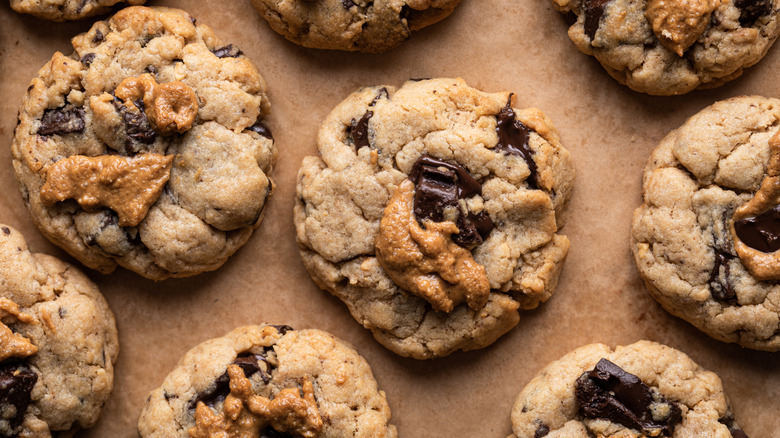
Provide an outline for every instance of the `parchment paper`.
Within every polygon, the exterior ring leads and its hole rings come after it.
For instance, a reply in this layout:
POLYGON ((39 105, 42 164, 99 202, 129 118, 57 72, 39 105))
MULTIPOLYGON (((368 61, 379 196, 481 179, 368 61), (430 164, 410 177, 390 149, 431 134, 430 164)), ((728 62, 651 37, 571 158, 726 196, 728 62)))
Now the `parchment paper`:
MULTIPOLYGON (((647 338, 683 350, 702 366, 720 374, 740 424, 751 438, 778 436, 780 423, 780 353, 757 352, 714 341, 685 322, 667 314, 645 291, 628 248, 631 215, 641 203, 641 173, 648 155, 662 137, 694 113, 717 100, 741 94, 779 95, 780 48, 776 47, 741 78, 715 90, 695 92, 683 97, 651 97, 635 93, 611 79, 596 61, 578 52, 566 35, 566 21, 544 0, 465 0, 447 20, 418 32, 404 45, 380 56, 300 48, 274 33, 247 0, 149 0, 150 5, 181 7, 215 30, 225 43, 234 43, 253 60, 269 84, 273 112, 269 121, 280 151, 273 177, 277 185, 262 225, 249 242, 218 271, 186 279, 151 282, 121 268, 109 276, 85 270, 100 287, 116 315, 121 345, 114 390, 98 425, 80 437, 136 437, 136 421, 148 393, 160 384, 184 352, 206 339, 219 336, 240 325, 266 322, 326 330, 353 344, 368 361, 387 396, 401 437, 506 437, 511 431, 509 416, 514 399, 525 384, 549 362, 582 345, 593 342, 621 345, 647 338), (431 361, 404 359, 383 348, 349 315, 346 305, 315 286, 302 266, 296 246, 292 218, 296 173, 303 156, 316 154, 315 138, 320 122, 331 109, 357 87, 379 84, 399 85, 409 77, 461 76, 471 85, 486 91, 515 91, 519 107, 536 106, 545 111, 559 128, 564 144, 573 156, 578 175, 564 233, 571 238, 571 249, 555 295, 537 310, 522 314, 520 324, 491 347, 431 361)), ((71 53, 70 38, 90 28, 91 20, 66 24, 54 24, 14 13, 5 0, 0 3, 0 189, 0 221, 22 230, 32 249, 78 263, 50 243, 34 228, 16 187, 11 164, 10 146, 16 113, 29 82, 56 50, 71 53)))

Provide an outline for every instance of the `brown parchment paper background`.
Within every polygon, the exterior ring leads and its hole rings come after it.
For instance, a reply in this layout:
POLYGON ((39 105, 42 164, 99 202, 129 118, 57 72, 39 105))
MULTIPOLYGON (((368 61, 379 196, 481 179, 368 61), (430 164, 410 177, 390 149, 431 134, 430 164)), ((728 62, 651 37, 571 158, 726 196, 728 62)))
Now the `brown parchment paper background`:
MULTIPOLYGON (((737 80, 715 90, 695 92, 683 97, 652 97, 635 93, 611 79, 596 61, 578 52, 566 35, 567 25, 547 0, 465 0, 448 19, 413 36, 408 43, 381 56, 302 49, 274 33, 246 0, 149 0, 148 5, 181 7, 215 30, 225 43, 234 43, 253 60, 269 84, 273 112, 268 122, 278 143, 278 161, 273 176, 277 186, 262 224, 248 244, 218 271, 189 278, 154 283, 122 269, 108 276, 85 270, 100 287, 116 315, 121 345, 114 390, 98 425, 80 437, 136 437, 136 421, 148 392, 159 385, 184 353, 201 341, 222 335, 240 325, 264 322, 323 329, 349 342, 367 359, 386 394, 402 437, 506 437, 511 431, 509 416, 516 394, 545 364, 582 345, 596 341, 615 346, 647 338, 683 350, 702 366, 720 374, 740 424, 750 437, 780 437, 780 353, 755 352, 715 341, 666 312, 645 292, 628 247, 632 211, 641 204, 641 171, 650 152, 666 133, 712 102, 744 93, 780 97, 780 47, 772 48, 767 57, 737 80), (316 154, 315 137, 322 118, 349 93, 362 86, 380 84, 399 85, 410 77, 462 76, 470 85, 486 91, 515 91, 519 107, 537 106, 547 113, 559 128, 563 142, 573 156, 578 176, 564 232, 573 242, 555 295, 538 309, 521 315, 520 324, 489 348, 428 361, 400 358, 382 347, 349 315, 345 304, 314 286, 303 267, 296 248, 292 218, 296 173, 303 156, 316 154)), ((73 263, 73 259, 44 239, 33 226, 16 187, 11 164, 10 146, 16 113, 29 82, 57 50, 71 54, 70 38, 90 28, 91 20, 58 25, 14 13, 6 0, 0 2, 0 221, 22 230, 32 250, 55 255, 73 263)))

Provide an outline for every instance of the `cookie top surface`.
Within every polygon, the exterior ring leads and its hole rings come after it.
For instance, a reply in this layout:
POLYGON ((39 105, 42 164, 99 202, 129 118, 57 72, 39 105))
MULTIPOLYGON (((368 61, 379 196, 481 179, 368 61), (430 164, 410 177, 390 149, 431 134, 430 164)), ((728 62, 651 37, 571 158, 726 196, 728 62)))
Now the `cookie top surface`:
POLYGON ((591 344, 577 349, 545 367, 520 393, 512 409, 511 419, 514 437, 527 438, 544 437, 583 437, 596 436, 608 438, 649 436, 670 437, 704 436, 726 438, 747 438, 736 422, 720 379, 715 373, 702 369, 685 354, 667 346, 648 341, 640 341, 633 344, 612 349, 602 344, 591 344))
POLYGON ((377 340, 396 353, 417 358, 428 358, 486 346, 519 322, 517 308, 531 309, 551 296, 570 242, 558 232, 571 191, 574 172, 569 153, 561 146, 556 129, 539 109, 512 109, 509 93, 484 94, 458 79, 433 79, 406 82, 400 89, 389 86, 365 88, 354 93, 335 108, 323 123, 318 136, 319 157, 306 157, 299 172, 294 220, 303 261, 316 283, 345 301, 354 317, 373 332, 377 340))
POLYGON ((183 11, 164 8, 129 7, 73 39, 74 53, 68 57, 57 52, 32 82, 22 104, 12 146, 15 172, 26 204, 35 223, 47 237, 93 269, 110 273, 118 264, 151 279, 188 276, 220 267, 249 237, 258 223, 273 186, 268 176, 276 153, 270 132, 261 121, 269 109, 265 82, 253 65, 235 46, 222 44, 209 27, 197 23, 183 11))
MULTIPOLYGON (((162 386, 152 391, 142 411, 138 426, 141 437, 195 437, 204 430, 204 421, 210 414, 220 416, 225 409, 235 402, 236 390, 229 389, 240 379, 248 379, 252 394, 273 401, 293 393, 297 398, 314 397, 314 411, 322 421, 321 429, 313 434, 296 434, 279 426, 257 426, 254 433, 264 437, 310 436, 327 437, 397 437, 396 427, 389 424, 391 414, 383 392, 379 389, 368 364, 354 349, 327 333, 317 330, 294 330, 285 326, 262 325, 237 328, 223 337, 207 341, 190 350, 163 382, 162 386), (239 367, 243 371, 236 376, 239 367)), ((236 432, 238 425, 230 425, 224 430, 236 432)), ((250 404, 244 401, 244 413, 250 404)))
POLYGON ((314 48, 377 53, 385 51, 402 43, 410 37, 412 32, 441 20, 448 16, 460 2, 460 0, 379 0, 375 1, 357 0, 295 0, 282 2, 270 0, 251 0, 255 7, 275 31, 294 43, 307 47, 314 48))
POLYGON ((780 156, 780 100, 753 96, 743 96, 722 101, 702 110, 664 138, 648 160, 644 175, 644 205, 634 212, 631 245, 639 271, 653 296, 671 313, 688 321, 714 338, 751 348, 773 351, 780 350, 780 287, 775 280, 780 278, 778 253, 761 245, 775 242, 779 229, 770 216, 780 201, 774 189, 780 156))
POLYGON ((144 4, 146 0, 10 0, 10 5, 16 12, 30 14, 40 18, 59 22, 63 21, 78 20, 84 18, 109 12, 113 6, 119 3, 126 3, 129 5, 140 5, 144 4))
POLYGON ((611 76, 636 91, 657 95, 672 95, 683 94, 698 88, 713 88, 741 75, 743 69, 757 63, 772 45, 780 32, 776 0, 551 0, 560 12, 576 14, 576 22, 569 27, 568 35, 582 53, 595 56, 611 76))
POLYGON ((0 366, 0 436, 29 436, 42 437, 57 436, 56 431, 67 431, 91 427, 96 423, 113 387, 113 368, 118 352, 118 339, 114 316, 94 283, 74 267, 50 256, 31 253, 20 233, 9 226, 0 225, 0 282, 3 286, 0 296, 0 340, 2 344, 0 366))

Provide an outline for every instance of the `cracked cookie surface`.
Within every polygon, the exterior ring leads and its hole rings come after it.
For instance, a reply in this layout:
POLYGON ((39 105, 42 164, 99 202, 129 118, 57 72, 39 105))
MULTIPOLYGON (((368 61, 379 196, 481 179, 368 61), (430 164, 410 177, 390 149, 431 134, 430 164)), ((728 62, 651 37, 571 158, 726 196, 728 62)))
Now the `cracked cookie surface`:
POLYGON ((127 5, 140 5, 144 4, 146 0, 10 0, 10 5, 16 12, 30 14, 41 18, 59 22, 64 21, 77 20, 106 13, 110 11, 111 7, 119 3, 127 3, 127 5))
POLYGON ((273 138, 262 120, 270 108, 266 93, 266 84, 252 63, 232 44, 224 45, 207 26, 199 24, 182 10, 149 7, 128 7, 73 39, 74 53, 68 57, 57 52, 32 82, 21 107, 12 147, 14 169, 24 200, 36 225, 47 237, 89 267, 107 273, 119 265, 152 279, 187 276, 218 268, 247 241, 258 224, 274 185, 268 177, 276 156, 273 138), (46 185, 48 180, 56 178, 62 188, 52 194, 46 185), (123 211, 136 204, 141 206, 130 216, 123 211), (60 166, 62 160, 72 161, 68 167, 60 166))
POLYGON ((160 386, 151 393, 143 409, 138 425, 140 435, 145 438, 198 436, 198 418, 206 417, 202 413, 219 413, 225 408, 226 400, 233 394, 234 376, 240 368, 248 381, 242 379, 246 391, 273 401, 291 391, 297 395, 302 388, 304 397, 312 394, 323 425, 317 435, 302 434, 296 435, 279 431, 273 427, 252 431, 256 437, 316 436, 320 437, 393 438, 397 436, 396 428, 389 423, 391 416, 383 391, 379 390, 369 365, 354 349, 327 333, 317 330, 295 330, 286 326, 261 325, 240 327, 221 337, 204 342, 188 352, 160 386))
POLYGON ((511 415, 513 434, 509 437, 526 438, 574 438, 596 436, 608 438, 653 436, 678 437, 690 437, 747 438, 736 422, 720 379, 715 373, 702 369, 684 353, 664 345, 648 341, 640 341, 627 346, 619 346, 614 349, 602 344, 593 344, 580 347, 548 365, 522 390, 514 404, 511 415), (624 424, 639 406, 643 406, 646 421, 663 418, 673 411, 674 421, 669 429, 644 433, 624 424), (586 389, 591 385, 607 386, 612 392, 603 394, 591 405, 586 389), (586 413, 603 400, 609 400, 612 418, 586 413))
POLYGON ((538 109, 513 109, 509 93, 482 93, 458 79, 433 79, 407 82, 399 89, 389 86, 368 87, 355 92, 335 108, 323 123, 318 136, 319 157, 306 157, 299 172, 294 217, 299 247, 305 265, 316 283, 345 302, 356 320, 372 331, 378 341, 396 353, 416 358, 429 358, 487 346, 519 322, 518 309, 532 309, 552 295, 570 242, 558 232, 571 192, 574 172, 569 153, 564 149, 550 120, 538 109))
MULTIPOLYGON (((772 253, 771 249, 736 251, 735 242, 742 239, 750 245, 760 246, 748 238, 736 239, 735 221, 740 222, 745 216, 735 217, 735 212, 756 197, 764 182, 771 182, 767 172, 780 158, 780 100, 753 96, 743 96, 719 102, 699 112, 663 139, 649 159, 644 174, 644 204, 634 212, 631 245, 639 272, 653 297, 669 312, 687 321, 714 338, 751 348, 772 351, 780 351, 780 286, 772 279, 761 279, 751 273, 753 258, 772 253)), ((753 225, 760 235, 774 242, 780 221, 763 228, 753 225)), ((780 201, 775 199, 763 207, 770 212, 780 201)), ((761 210, 747 215, 761 217, 761 210)), ((775 262, 774 271, 780 268, 775 262)))
POLYGON ((410 38, 411 33, 448 17, 461 0, 378 0, 374 1, 358 0, 252 0, 255 7, 275 31, 294 43, 307 47, 376 53, 383 52, 400 44, 410 38))
POLYGON ((636 91, 657 95, 674 95, 683 94, 698 88, 714 88, 741 75, 744 68, 754 65, 764 56, 776 39, 780 30, 777 12, 777 0, 551 0, 559 12, 575 14, 576 20, 568 30, 569 37, 581 52, 595 57, 612 77, 636 91))
POLYGON ((0 363, 0 437, 50 437, 93 426, 97 421, 113 387, 113 369, 119 346, 114 316, 96 285, 74 267, 48 255, 31 253, 20 233, 9 226, 0 225, 0 283, 4 284, 0 295, 2 322, 0 326, 34 347, 25 353, 7 357, 10 351, 4 339, 0 339, 4 358, 0 363))

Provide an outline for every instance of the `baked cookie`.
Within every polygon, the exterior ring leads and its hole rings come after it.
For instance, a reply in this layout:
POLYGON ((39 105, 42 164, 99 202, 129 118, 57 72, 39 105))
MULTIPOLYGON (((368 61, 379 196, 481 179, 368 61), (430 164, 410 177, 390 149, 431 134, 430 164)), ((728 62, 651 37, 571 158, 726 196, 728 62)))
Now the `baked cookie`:
POLYGON ((114 316, 96 285, 74 267, 48 255, 31 253, 20 233, 9 226, 0 225, 0 310, 0 437, 36 437, 69 436, 69 432, 94 426, 113 388, 113 367, 118 355, 118 339, 114 316))
POLYGON ((637 91, 655 95, 676 95, 686 93, 697 88, 714 88, 741 75, 744 68, 750 67, 762 58, 774 42, 780 31, 776 0, 551 0, 559 12, 576 14, 576 21, 570 26, 568 34, 579 50, 596 58, 613 78, 637 91))
POLYGON ((209 438, 215 436, 230 436, 274 438, 278 437, 389 438, 397 436, 396 427, 389 424, 391 416, 383 391, 379 390, 368 363, 353 349, 328 333, 317 330, 294 330, 287 326, 242 326, 222 337, 207 341, 190 350, 159 387, 150 394, 141 414, 138 426, 141 438, 209 438))
POLYGON ((371 330, 378 341, 401 356, 429 358, 487 346, 518 323, 518 309, 532 309, 552 296, 570 241, 558 233, 571 191, 574 172, 569 153, 561 146, 556 129, 540 109, 514 109, 509 93, 486 94, 466 85, 461 79, 411 80, 398 89, 390 86, 368 87, 355 92, 333 110, 323 123, 318 136, 319 157, 306 157, 299 172, 294 217, 301 256, 315 283, 345 301, 356 320, 371 330))
POLYGON ((748 438, 736 422, 719 377, 714 373, 701 368, 682 352, 660 344, 648 341, 640 341, 633 344, 612 349, 602 344, 593 344, 581 347, 551 363, 522 390, 513 407, 511 417, 513 437, 527 438, 554 437, 568 438, 583 437, 625 438, 632 437, 679 437, 748 438))
POLYGON ((10 5, 16 12, 30 14, 43 19, 60 22, 80 19, 110 12, 112 6, 116 4, 125 2, 129 5, 140 5, 144 4, 146 0, 10 0, 10 5))
POLYGON ((394 47, 409 39, 411 33, 446 18, 460 2, 459 0, 291 0, 282 2, 273 0, 251 0, 255 7, 269 23, 272 29, 294 43, 312 48, 379 53, 394 47))
POLYGON ((57 53, 32 82, 21 108, 12 146, 13 162, 22 195, 34 221, 46 237, 92 268, 108 274, 118 264, 151 279, 188 276, 217 268, 247 241, 255 228, 274 185, 268 177, 276 155, 273 138, 262 120, 269 109, 265 82, 251 62, 233 45, 223 45, 208 26, 197 24, 183 11, 164 8, 130 7, 73 39, 75 51, 70 57, 57 53))
POLYGON ((772 351, 780 351, 780 287, 775 280, 780 279, 780 253, 776 252, 780 243, 780 224, 778 220, 780 157, 780 100, 751 96, 734 98, 719 102, 702 110, 664 138, 649 158, 644 174, 644 205, 635 210, 631 236, 631 246, 639 272, 652 295, 669 312, 686 320, 714 338, 751 348, 772 351))

